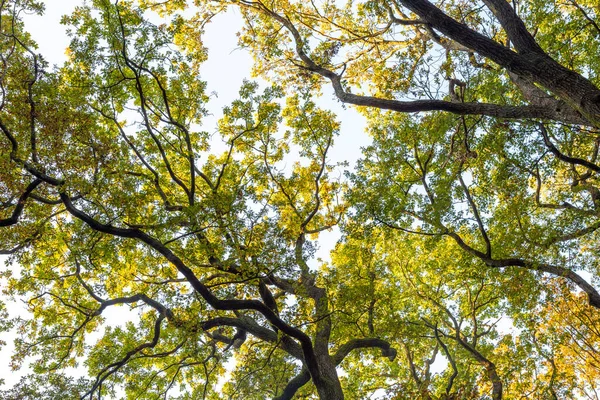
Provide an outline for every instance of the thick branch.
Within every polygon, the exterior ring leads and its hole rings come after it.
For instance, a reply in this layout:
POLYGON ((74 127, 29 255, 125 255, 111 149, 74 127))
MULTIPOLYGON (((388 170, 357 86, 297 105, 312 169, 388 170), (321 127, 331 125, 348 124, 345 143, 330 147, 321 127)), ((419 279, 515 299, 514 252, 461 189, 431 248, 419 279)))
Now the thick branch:
POLYGON ((299 389, 310 381, 310 375, 307 370, 303 368, 299 374, 295 377, 290 380, 284 389, 281 395, 273 399, 275 400, 291 400, 299 389))
POLYGON ((591 170, 596 172, 600 172, 600 166, 586 160, 574 157, 568 156, 560 152, 560 151, 551 141, 548 132, 545 127, 543 123, 538 124, 544 141, 544 143, 549 150, 560 160, 571 164, 583 166, 591 170))
POLYGON ((336 365, 339 365, 350 352, 357 349, 370 348, 380 348, 383 356, 389 358, 390 362, 394 360, 397 354, 397 350, 392 347, 387 341, 377 338, 362 338, 358 339, 353 339, 341 346, 333 356, 334 361, 336 365))
MULTIPOLYGON (((396 349, 392 348, 388 342, 384 340, 376 338, 365 338, 361 339, 355 339, 351 340, 340 347, 333 357, 334 364, 337 366, 342 362, 349 353, 355 350, 366 348, 380 348, 382 352, 382 356, 388 357, 392 362, 397 354, 396 349)), ((310 381, 310 376, 307 370, 303 368, 299 374, 291 380, 289 381, 281 395, 275 398, 274 400, 289 400, 293 398, 295 394, 299 389, 310 381)))
POLYGON ((534 38, 529 32, 523 22, 516 13, 513 7, 505 0, 482 0, 492 12, 498 20, 507 34, 508 37, 519 53, 536 52, 536 53, 545 54, 534 38))
POLYGON ((59 194, 70 214, 88 224, 92 229, 115 236, 136 239, 146 244, 161 254, 183 275, 197 292, 214 308, 220 310, 254 310, 259 312, 272 324, 284 333, 293 337, 300 341, 305 362, 316 385, 321 382, 321 378, 318 365, 310 337, 299 329, 291 326, 278 317, 276 313, 259 300, 222 300, 218 298, 199 280, 191 269, 176 255, 160 241, 138 229, 128 229, 115 227, 111 225, 101 223, 75 207, 65 193, 59 194))
POLYGON ((295 358, 299 360, 303 360, 302 348, 293 341, 289 340, 282 340, 278 337, 277 333, 270 329, 261 326, 252 319, 248 317, 233 318, 229 317, 217 317, 202 323, 202 329, 206 331, 219 326, 229 326, 244 330, 254 336, 266 342, 272 343, 276 343, 280 342, 282 349, 295 358))
POLYGON ((34 179, 27 187, 22 195, 20 196, 16 206, 12 214, 9 218, 1 219, 0 222, 0 227, 3 227, 13 225, 17 223, 22 213, 27 199, 31 194, 43 181, 39 179, 34 179))
POLYGON ((590 305, 600 309, 600 295, 597 290, 577 273, 567 268, 543 263, 537 263, 522 259, 516 258, 494 259, 466 244, 460 236, 453 232, 445 233, 454 239, 460 247, 469 253, 481 259, 486 264, 492 267, 500 268, 509 267, 518 267, 549 273, 558 277, 564 277, 575 284, 588 295, 590 305))
MULTIPOLYGON (((571 124, 581 124, 595 126, 585 119, 566 113, 562 113, 552 108, 532 105, 528 106, 517 106, 467 102, 454 102, 439 100, 428 100, 402 101, 357 95, 347 92, 342 85, 341 76, 328 69, 318 65, 309 57, 304 49, 304 43, 300 34, 292 23, 284 17, 263 6, 255 6, 261 11, 266 13, 284 25, 292 35, 296 46, 296 52, 304 64, 305 68, 330 80, 336 95, 341 102, 360 106, 371 107, 401 112, 445 111, 461 115, 483 115, 492 117, 514 119, 526 119, 526 118, 555 120, 571 124)), ((454 24, 460 25, 460 31, 467 29, 469 40, 475 34, 475 41, 480 41, 484 43, 483 48, 492 47, 493 49, 486 52, 478 52, 503 66, 508 63, 520 61, 515 58, 517 54, 446 16, 438 9, 431 5, 440 14, 454 24), (491 57, 496 49, 501 49, 505 58, 491 57)), ((514 71, 529 76, 534 73, 530 69, 523 67, 514 71)), ((479 46, 469 46, 470 42, 463 38, 462 44, 476 50, 479 46)))
MULTIPOLYGON (((426 0, 400 0, 401 3, 430 24, 434 28, 456 41, 472 49, 481 55, 488 58, 509 71, 540 84, 564 100, 573 108, 581 113, 591 126, 600 126, 600 90, 584 77, 573 71, 561 65, 545 53, 537 51, 520 54, 471 29, 467 26, 451 18, 433 4, 426 0)), ((531 48, 530 40, 526 39, 521 34, 520 46, 531 48)), ((511 31, 520 31, 518 24, 513 21, 511 27, 511 31)), ((488 0, 495 4, 504 0, 488 0)), ((512 18, 518 18, 515 14, 512 18)))

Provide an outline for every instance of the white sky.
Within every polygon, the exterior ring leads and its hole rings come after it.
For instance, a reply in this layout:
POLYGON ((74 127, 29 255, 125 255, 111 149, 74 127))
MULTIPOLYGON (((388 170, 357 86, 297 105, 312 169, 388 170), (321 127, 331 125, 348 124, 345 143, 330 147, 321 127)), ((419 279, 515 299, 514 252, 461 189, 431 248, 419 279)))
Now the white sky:
MULTIPOLYGON (((215 18, 207 27, 203 40, 209 51, 209 57, 202 69, 202 79, 208 82, 207 93, 217 93, 216 97, 212 95, 208 108, 213 117, 206 119, 203 129, 213 133, 216 127, 215 123, 222 114, 221 108, 237 98, 239 88, 245 78, 250 78, 251 55, 237 47, 236 27, 240 25, 241 19, 238 13, 230 12, 215 18)), ((61 16, 69 13, 78 5, 82 4, 83 0, 44 0, 46 11, 44 16, 25 16, 25 26, 39 46, 39 52, 52 64, 61 64, 65 59, 65 50, 69 42, 64 27, 59 24, 61 16)), ((368 145, 370 140, 364 133, 364 119, 353 109, 344 109, 334 98, 333 91, 327 87, 319 104, 336 112, 341 123, 341 134, 330 153, 330 162, 348 161, 352 167, 360 156, 360 148, 368 145)), ((8 368, 14 334, 3 334, 0 338, 9 343, 0 352, 0 378, 5 379, 5 388, 14 385, 21 377, 29 372, 27 368, 17 371, 12 371, 8 368)), ((316 256, 326 260, 340 233, 335 231, 330 233, 326 232, 319 239, 320 249, 316 256)), ((121 323, 127 320, 128 314, 125 306, 119 309, 113 308, 107 318, 115 323, 121 323)), ((7 303, 12 315, 25 315, 24 308, 18 303, 7 303)))

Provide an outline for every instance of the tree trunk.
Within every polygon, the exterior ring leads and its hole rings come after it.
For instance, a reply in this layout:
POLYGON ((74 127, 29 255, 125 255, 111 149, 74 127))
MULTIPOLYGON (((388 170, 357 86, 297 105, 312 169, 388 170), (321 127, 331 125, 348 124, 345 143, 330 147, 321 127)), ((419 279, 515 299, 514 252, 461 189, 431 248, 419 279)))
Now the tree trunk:
POLYGON ((317 354, 317 357, 321 374, 321 379, 319 384, 315 383, 320 400, 344 400, 344 395, 333 358, 328 354, 317 354))

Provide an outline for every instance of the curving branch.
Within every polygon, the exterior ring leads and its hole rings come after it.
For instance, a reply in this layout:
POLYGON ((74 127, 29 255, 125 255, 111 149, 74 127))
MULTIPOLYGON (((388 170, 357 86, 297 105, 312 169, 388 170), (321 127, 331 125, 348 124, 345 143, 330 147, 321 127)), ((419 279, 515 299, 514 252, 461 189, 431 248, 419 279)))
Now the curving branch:
MULTIPOLYGON (((372 348, 380 348, 382 356, 387 357, 390 361, 394 361, 398 351, 390 345, 387 341, 376 338, 361 338, 359 339, 353 339, 342 345, 332 357, 335 365, 338 366, 352 351, 361 349, 372 348)), ((310 382, 310 375, 307 369, 303 368, 299 374, 290 380, 284 389, 281 395, 275 398, 274 400, 291 400, 299 389, 309 382, 310 382)))
POLYGON ((165 257, 188 281, 199 295, 211 306, 219 310, 254 310, 260 313, 273 325, 284 333, 297 339, 301 344, 304 359, 315 384, 320 384, 322 379, 319 366, 310 337, 299 329, 291 326, 285 322, 272 310, 259 300, 223 300, 216 297, 207 286, 200 281, 189 266, 160 241, 137 228, 121 228, 99 222, 74 206, 67 194, 61 192, 60 196, 68 212, 74 217, 84 222, 94 230, 119 237, 136 239, 144 243, 165 257))
POLYGON ((576 0, 568 0, 573 6, 577 8, 586 20, 593 26, 596 31, 596 35, 600 35, 600 26, 590 15, 576 0))
POLYGON ((434 331, 436 340, 442 349, 452 368, 453 372, 449 378, 446 387, 446 396, 450 399, 450 395, 453 385, 454 385, 454 381, 458 375, 458 371, 456 363, 449 350, 447 346, 441 339, 439 333, 438 327, 435 325, 434 331))
POLYGON ((595 172, 600 172, 600 166, 586 160, 580 158, 572 157, 568 156, 564 154, 554 145, 550 139, 548 132, 545 127, 544 123, 539 123, 538 126, 542 135, 545 144, 552 154, 562 161, 566 162, 570 164, 583 166, 595 172))
POLYGON ((19 198, 11 216, 4 219, 0 219, 0 227, 4 227, 16 224, 21 216, 24 209, 26 200, 30 197, 33 191, 42 183, 41 179, 37 178, 28 185, 23 193, 19 198))
MULTIPOLYGON (((163 145, 154 132, 155 128, 152 125, 150 121, 148 101, 142 82, 142 72, 147 72, 142 67, 134 62, 127 54, 127 39, 121 14, 118 10, 118 5, 116 5, 117 9, 116 13, 120 29, 121 39, 121 56, 127 67, 134 75, 136 91, 139 97, 140 105, 140 111, 143 118, 146 130, 155 144, 160 154, 164 164, 173 182, 182 188, 188 198, 190 206, 195 202, 193 196, 195 188, 190 189, 177 175, 173 169, 163 145)), ((193 156, 190 155, 190 171, 193 184, 194 183, 195 171, 194 167, 193 156)))
POLYGON ((357 339, 352 339, 341 346, 333 356, 334 360, 337 366, 342 362, 349 353, 355 350, 369 348, 377 348, 381 349, 381 355, 388 358, 390 361, 394 361, 397 355, 397 350, 391 346, 389 342, 385 340, 377 338, 361 338, 357 339))
POLYGON ((529 32, 523 22, 517 14, 514 8, 505 0, 483 0, 484 4, 490 9, 505 31, 511 42, 519 53, 524 53, 533 52, 545 55, 544 51, 535 40, 533 36, 529 32))
MULTIPOLYGON (((439 329, 437 324, 433 324, 424 319, 425 325, 433 330, 437 341, 441 345, 443 350, 447 352, 447 348, 442 342, 439 335, 442 334, 443 336, 453 340, 470 354, 485 370, 489 380, 492 384, 492 400, 502 400, 503 384, 498 372, 495 364, 482 353, 478 350, 475 342, 469 343, 461 331, 462 317, 459 322, 449 308, 439 301, 428 295, 420 292, 413 283, 416 291, 417 295, 429 301, 433 304, 441 311, 450 317, 451 324, 447 324, 450 330, 447 334, 439 329)), ((447 387, 447 392, 450 391, 454 378, 452 378, 447 387)), ((456 365, 453 365, 453 377, 457 372, 456 365)))
POLYGON ((121 360, 110 364, 101 369, 99 373, 97 374, 96 379, 92 386, 80 399, 82 400, 89 396, 89 399, 92 400, 95 392, 100 391, 103 383, 109 377, 117 372, 133 357, 145 349, 153 348, 157 345, 160 338, 162 321, 167 317, 161 313, 154 324, 153 336, 151 341, 140 344, 135 348, 127 352, 121 360))
POLYGON ((129 147, 133 151, 137 158, 152 175, 152 178, 146 176, 145 174, 139 173, 139 176, 147 178, 152 181, 158 194, 163 201, 167 210, 179 210, 183 207, 176 205, 172 205, 160 183, 160 176, 156 169, 152 167, 140 151, 126 134, 122 126, 118 121, 115 115, 109 115, 99 108, 91 107, 96 111, 102 115, 105 118, 111 121, 117 128, 121 137, 129 147))
POLYGON ((432 3, 426 0, 399 0, 400 3, 409 9, 435 29, 454 40, 496 63, 508 71, 537 83, 554 93, 582 115, 589 126, 600 126, 600 90, 587 79, 576 72, 564 67, 544 52, 537 50, 523 24, 508 4, 502 0, 487 0, 488 4, 497 10, 504 28, 513 36, 512 41, 516 40, 522 50, 527 52, 523 54, 517 53, 487 37, 450 17, 432 3))
POLYGON ((18 155, 19 150, 19 146, 17 141, 15 137, 10 130, 4 123, 0 117, 0 129, 4 135, 9 141, 11 145, 10 159, 17 164, 21 166, 28 172, 37 178, 49 184, 54 186, 58 186, 64 184, 64 181, 61 179, 52 177, 35 167, 30 163, 26 161, 21 159, 18 155))
MULTIPOLYGON (((318 74, 330 80, 337 98, 345 103, 406 113, 429 111, 445 111, 461 115, 482 115, 500 118, 517 119, 548 119, 573 124, 595 126, 595 119, 582 118, 574 113, 565 113, 553 108, 535 105, 516 106, 471 102, 457 102, 438 100, 426 100, 404 101, 357 95, 347 92, 342 83, 342 75, 315 63, 305 51, 305 44, 298 30, 289 19, 273 11, 260 2, 240 1, 241 4, 266 14, 281 23, 291 34, 295 43, 295 50, 303 64, 301 67, 318 74)), ((512 72, 532 79, 539 73, 537 64, 520 59, 518 54, 486 37, 453 20, 427 1, 408 1, 401 1, 419 16, 424 22, 448 35, 451 39, 505 67, 512 72)), ((560 65, 548 57, 546 63, 557 69, 574 84, 577 82, 586 92, 585 97, 594 98, 600 95, 600 91, 584 78, 560 65)), ((566 87, 560 87, 566 93, 566 87)))
POLYGON ((304 367, 299 374, 290 380, 284 389, 281 395, 273 399, 276 400, 292 400, 298 390, 310 381, 310 375, 308 371, 304 367))
POLYGON ((294 341, 279 337, 276 332, 260 325, 251 318, 244 316, 236 318, 228 317, 217 317, 203 322, 201 326, 204 331, 208 331, 211 329, 222 326, 228 326, 237 328, 238 330, 242 330, 266 342, 273 343, 281 343, 281 348, 293 357, 299 360, 303 360, 302 348, 294 341))
POLYGON ((514 267, 519 267, 535 271, 539 271, 549 273, 555 276, 564 278, 575 284, 588 295, 589 303, 592 306, 600 309, 600 294, 594 287, 578 274, 570 269, 563 267, 540 262, 535 262, 519 258, 513 258, 495 259, 476 249, 467 244, 456 232, 447 232, 444 234, 452 238, 464 250, 480 259, 488 266, 497 268, 514 267))
POLYGON ((583 236, 594 232, 600 228, 600 221, 598 221, 584 228, 579 229, 569 233, 566 233, 557 237, 552 238, 542 243, 543 246, 548 247, 554 244, 571 240, 579 238, 583 236))
POLYGON ((464 192, 472 212, 475 217, 480 233, 484 240, 486 246, 486 250, 485 255, 490 258, 492 253, 492 248, 491 243, 477 207, 471 195, 469 190, 462 177, 462 173, 458 173, 458 178, 461 186, 464 192))

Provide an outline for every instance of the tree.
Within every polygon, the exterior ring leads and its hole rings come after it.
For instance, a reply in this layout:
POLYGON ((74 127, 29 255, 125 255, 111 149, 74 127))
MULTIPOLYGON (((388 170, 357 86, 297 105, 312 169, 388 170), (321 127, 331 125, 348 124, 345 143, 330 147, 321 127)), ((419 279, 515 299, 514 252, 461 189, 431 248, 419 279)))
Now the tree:
POLYGON ((63 19, 72 36, 67 64, 52 69, 38 52, 19 16, 24 12, 42 12, 43 6, 32 0, 0 1, 2 62, 0 115, 3 253, 19 266, 19 275, 6 273, 8 295, 25 297, 33 318, 14 322, 21 333, 12 362, 17 366, 34 356, 34 376, 2 394, 6 399, 41 395, 35 381, 41 373, 51 376, 42 394, 51 399, 62 388, 81 398, 265 398, 318 397, 322 399, 365 398, 378 395, 401 399, 516 398, 525 393, 550 399, 592 394, 600 379, 597 363, 598 264, 600 107, 598 6, 592 0, 550 5, 543 1, 429 2, 425 0, 356 3, 272 1, 91 1, 63 19), (218 132, 227 148, 221 154, 201 126, 208 102, 200 67, 207 56, 200 34, 215 14, 233 7, 243 12, 240 43, 255 56, 254 73, 272 82, 269 88, 248 81, 218 123, 218 132), (327 84, 340 102, 356 106, 366 117, 373 140, 356 169, 343 179, 327 156, 335 141, 348 140, 334 115, 318 97, 327 84), (337 226, 344 232, 329 261, 313 260, 320 234, 337 226), (117 306, 129 306, 137 315, 126 327, 107 327, 102 313, 117 306), (56 372, 84 362, 92 380, 75 381, 56 372), (237 362, 220 393, 217 383, 233 353, 237 362), (519 329, 506 333, 497 326, 508 319, 519 329), (158 12, 166 23, 153 25, 147 15, 158 12))

